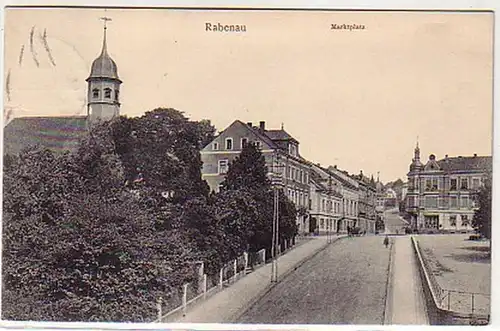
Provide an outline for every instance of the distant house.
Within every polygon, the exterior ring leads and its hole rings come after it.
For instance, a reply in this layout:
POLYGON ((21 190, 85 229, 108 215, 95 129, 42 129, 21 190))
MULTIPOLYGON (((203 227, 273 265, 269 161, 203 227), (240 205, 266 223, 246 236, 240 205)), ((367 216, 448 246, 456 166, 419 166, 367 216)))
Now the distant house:
MULTIPOLYGON (((265 158, 267 167, 270 175, 273 173, 280 174, 283 182, 285 192, 291 201, 295 203, 297 208, 308 209, 309 201, 310 162, 301 157, 299 150, 299 142, 283 129, 267 129, 264 121, 259 122, 259 126, 236 120, 224 130, 211 142, 201 150, 201 159, 203 163, 202 172, 202 177, 208 184, 212 191, 218 192, 230 165, 241 152, 245 145, 251 142, 257 145, 265 158)), ((297 221, 300 232, 308 232, 307 215, 305 214, 298 217, 297 221)))
POLYGON ((466 157, 450 157, 446 155, 444 159, 436 160, 435 155, 431 154, 425 166, 420 160, 420 150, 417 144, 408 175, 408 189, 406 197, 406 207, 408 212, 412 217, 412 226, 421 229, 426 229, 456 231, 463 231, 472 230, 472 221, 474 213, 478 206, 476 202, 477 193, 484 181, 486 175, 492 171, 492 156, 479 156, 475 155, 466 157))

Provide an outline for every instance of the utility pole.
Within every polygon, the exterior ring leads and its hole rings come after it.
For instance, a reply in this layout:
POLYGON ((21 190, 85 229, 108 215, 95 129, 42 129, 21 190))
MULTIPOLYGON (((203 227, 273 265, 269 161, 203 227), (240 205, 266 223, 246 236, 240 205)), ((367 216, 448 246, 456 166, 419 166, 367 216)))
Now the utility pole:
POLYGON ((273 165, 272 178, 272 184, 274 196, 273 221, 272 245, 271 250, 272 259, 271 272, 271 282, 275 284, 278 280, 278 264, 277 259, 279 243, 279 191, 283 183, 283 178, 281 173, 279 169, 284 168, 279 164, 280 158, 277 150, 275 156, 275 161, 273 165))

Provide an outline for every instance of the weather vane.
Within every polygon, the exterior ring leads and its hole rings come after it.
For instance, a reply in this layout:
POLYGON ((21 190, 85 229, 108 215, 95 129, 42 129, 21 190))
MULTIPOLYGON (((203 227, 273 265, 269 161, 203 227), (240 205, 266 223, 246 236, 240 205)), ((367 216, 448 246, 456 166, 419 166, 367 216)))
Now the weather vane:
POLYGON ((107 23, 108 21, 112 21, 112 19, 108 17, 105 16, 100 18, 102 21, 103 19, 104 25, 104 29, 107 29, 107 23))

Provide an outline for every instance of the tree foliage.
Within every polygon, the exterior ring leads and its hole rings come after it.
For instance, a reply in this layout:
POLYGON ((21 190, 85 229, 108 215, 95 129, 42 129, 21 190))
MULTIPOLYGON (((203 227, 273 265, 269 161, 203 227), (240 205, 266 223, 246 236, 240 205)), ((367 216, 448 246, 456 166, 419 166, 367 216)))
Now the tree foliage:
POLYGON ((169 301, 169 295, 177 297, 182 284, 194 280, 193 263, 204 256, 190 237, 190 226, 199 226, 195 221, 198 209, 203 210, 203 203, 196 210, 197 202, 189 200, 208 194, 200 175, 199 147, 209 139, 211 130, 209 123, 190 122, 178 111, 158 109, 138 119, 122 118, 115 122, 95 125, 74 153, 57 155, 48 150, 37 148, 24 151, 18 156, 7 156, 4 171, 3 228, 3 281, 2 310, 4 319, 21 320, 86 321, 136 321, 151 320, 156 314, 156 300, 160 295, 169 301), (143 173, 146 180, 134 185, 123 185, 137 178, 137 168, 143 173), (174 199, 166 200, 162 194, 166 190, 178 192, 174 199))
POLYGON ((473 220, 473 226, 480 234, 486 238, 491 238, 492 207, 492 178, 490 173, 485 179, 484 183, 477 194, 477 201, 479 208, 475 212, 473 220))
MULTIPOLYGON (((264 248, 270 249, 272 241, 272 229, 274 206, 274 193, 267 175, 268 171, 264 157, 261 152, 254 144, 250 143, 245 147, 237 158, 231 163, 226 177, 222 184, 222 191, 218 196, 220 202, 232 201, 239 213, 230 217, 233 223, 232 227, 239 230, 237 236, 243 244, 239 247, 246 245, 252 252, 264 248), (244 208, 237 208, 237 204, 244 208)), ((289 240, 296 235, 297 231, 296 219, 297 211, 294 204, 284 195, 283 191, 279 189, 279 217, 280 241, 289 240)))

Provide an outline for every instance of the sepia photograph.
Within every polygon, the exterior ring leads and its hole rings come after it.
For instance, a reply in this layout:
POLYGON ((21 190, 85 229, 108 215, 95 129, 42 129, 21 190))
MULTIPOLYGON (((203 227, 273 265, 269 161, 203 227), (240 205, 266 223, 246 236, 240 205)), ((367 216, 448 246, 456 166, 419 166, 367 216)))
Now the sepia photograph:
POLYGON ((193 323, 293 325, 484 325, 491 323, 491 248, 492 226, 494 13, 490 11, 431 11, 56 7, 7 7, 4 12, 4 58, 1 316, 2 321, 152 323, 193 323))

